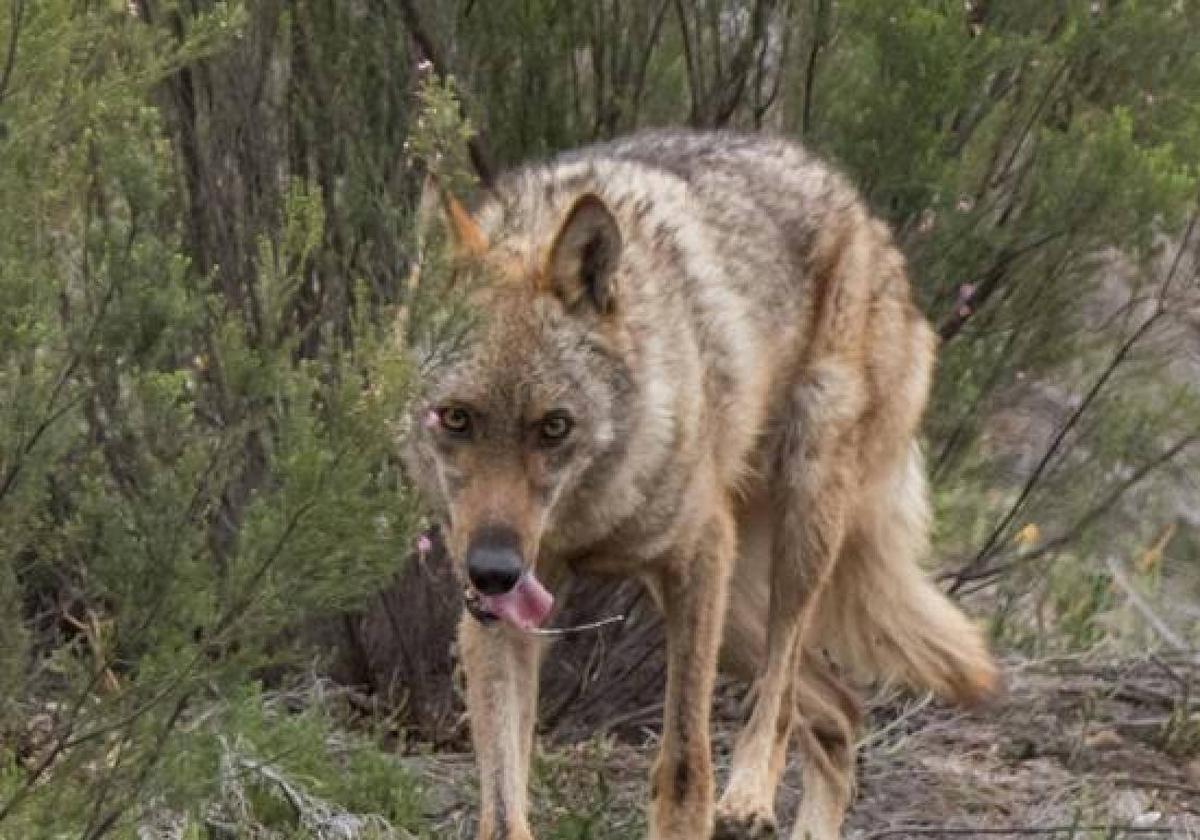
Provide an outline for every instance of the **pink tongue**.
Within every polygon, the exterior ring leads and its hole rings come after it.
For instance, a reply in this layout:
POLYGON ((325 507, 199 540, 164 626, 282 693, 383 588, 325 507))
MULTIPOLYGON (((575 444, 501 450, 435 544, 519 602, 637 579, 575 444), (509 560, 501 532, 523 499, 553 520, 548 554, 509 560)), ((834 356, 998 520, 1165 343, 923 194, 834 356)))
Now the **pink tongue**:
POLYGON ((532 571, 525 573, 511 591, 501 595, 481 596, 479 606, 513 626, 523 630, 527 630, 539 627, 549 615, 553 607, 554 601, 553 595, 547 590, 532 571))

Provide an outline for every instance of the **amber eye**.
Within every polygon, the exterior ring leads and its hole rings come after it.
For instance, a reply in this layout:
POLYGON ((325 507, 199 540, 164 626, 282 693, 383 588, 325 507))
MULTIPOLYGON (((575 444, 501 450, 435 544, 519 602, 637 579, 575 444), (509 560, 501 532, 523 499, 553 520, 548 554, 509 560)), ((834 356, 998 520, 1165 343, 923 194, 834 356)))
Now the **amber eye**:
POLYGON ((546 445, 554 445, 562 442, 570 433, 574 423, 566 414, 555 413, 546 416, 541 422, 539 431, 542 442, 546 445))
POLYGON ((441 410, 439 416, 442 427, 449 433, 456 436, 465 436, 470 432, 471 420, 469 413, 465 409, 458 407, 449 407, 441 410))

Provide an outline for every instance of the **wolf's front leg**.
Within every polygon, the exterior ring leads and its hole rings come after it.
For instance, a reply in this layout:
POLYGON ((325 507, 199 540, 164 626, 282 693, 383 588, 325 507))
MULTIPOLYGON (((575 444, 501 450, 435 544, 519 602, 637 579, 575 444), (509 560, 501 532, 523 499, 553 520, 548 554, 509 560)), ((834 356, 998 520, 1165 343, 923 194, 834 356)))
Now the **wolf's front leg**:
POLYGON ((527 785, 536 709, 540 644, 538 639, 500 623, 484 626, 471 615, 464 615, 459 628, 460 651, 467 681, 467 703, 473 743, 481 776, 481 809, 478 840, 532 840, 527 817, 527 785))
POLYGON ((652 775, 652 796, 649 840, 707 840, 713 828, 713 773, 710 740, 710 711, 729 575, 734 553, 733 523, 724 510, 694 535, 695 543, 672 554, 654 582, 665 617, 668 652, 668 670, 661 749, 652 775))

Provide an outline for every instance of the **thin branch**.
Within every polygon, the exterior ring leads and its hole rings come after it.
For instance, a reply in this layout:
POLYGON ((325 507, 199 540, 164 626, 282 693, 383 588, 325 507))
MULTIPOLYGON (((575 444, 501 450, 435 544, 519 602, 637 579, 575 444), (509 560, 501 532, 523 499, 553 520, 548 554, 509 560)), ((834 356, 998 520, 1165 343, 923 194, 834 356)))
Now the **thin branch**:
MULTIPOLYGON (((716 100, 716 105, 711 116, 711 126, 720 127, 728 123, 744 96, 747 82, 754 64, 755 55, 766 48, 766 35, 769 22, 774 12, 777 0, 756 0, 751 13, 750 30, 729 63, 729 72, 721 94, 716 100)), ((716 33, 716 41, 720 41, 719 29, 716 33)))
POLYGON ((634 125, 637 123, 645 87, 650 60, 660 37, 671 0, 663 0, 654 16, 649 34, 643 47, 634 77, 630 99, 632 107, 634 125))
POLYGON ((1156 827, 1107 825, 1080 825, 1064 824, 1049 826, 1017 826, 990 828, 979 827, 973 828, 957 828, 922 826, 911 826, 887 829, 867 835, 866 840, 881 840, 885 838, 917 836, 965 836, 969 837, 986 836, 1039 836, 1074 832, 1071 836, 1075 836, 1080 832, 1095 832, 1100 831, 1115 832, 1109 836, 1117 837, 1122 834, 1157 835, 1169 836, 1174 830, 1168 826, 1156 827))
POLYGON ((16 58, 20 33, 25 9, 24 0, 14 0, 10 9, 10 32, 4 67, 0 77, 0 104, 3 104, 11 80, 16 58))
POLYGON ((998 186, 1000 180, 1010 171, 1027 139, 1036 126, 1038 120, 1060 82, 1064 80, 1070 67, 1070 60, 1064 59, 1053 75, 1043 94, 1032 111, 1026 124, 1019 134, 1003 166, 993 175, 990 169, 985 180, 985 185, 998 186))
POLYGON ((786 0, 778 28, 782 33, 779 37, 779 47, 775 63, 775 71, 768 90, 763 96, 764 81, 769 73, 770 45, 770 30, 759 54, 752 88, 754 100, 752 107, 753 126, 757 130, 761 129, 764 118, 777 101, 787 69, 792 40, 794 11, 795 5, 794 0, 786 0))
POLYGON ((1190 646, 1156 614, 1142 595, 1138 592, 1129 579, 1123 566, 1117 558, 1110 556, 1105 559, 1113 581, 1124 593, 1137 611, 1160 637, 1178 652, 1190 652, 1190 646))
POLYGON ((1004 284, 1005 280, 1014 264, 1018 259, 1043 247, 1053 241, 1071 234, 1071 230, 1062 230, 1049 233, 1019 247, 1002 251, 983 277, 972 281, 975 291, 967 298, 957 300, 953 310, 948 317, 937 328, 943 344, 952 340, 959 334, 963 327, 1004 284))
POLYGON ((1135 347, 1158 321, 1163 312, 1158 311, 1146 319, 1118 349, 1105 368, 1076 408, 1058 430, 1020 491, 1017 498, 992 530, 983 545, 972 560, 964 569, 964 578, 956 579, 950 590, 951 594, 956 593, 970 574, 982 566, 1036 488, 1067 437, 1098 397, 1105 386, 1135 347))
MULTIPOLYGON (((1039 483, 1067 437, 1090 408, 1113 376, 1134 349, 1168 311, 1166 298, 1160 295, 1157 307, 1119 347, 1079 404, 1058 430, 1020 491, 1017 498, 994 528, 974 558, 961 571, 950 588, 951 594, 956 593, 970 576, 984 565, 1001 538, 1021 510, 1039 483)), ((1193 214, 1178 247, 1171 267, 1162 284, 1162 289, 1169 289, 1182 262, 1182 257, 1195 229, 1199 214, 1193 214)))
POLYGON ((688 17, 683 0, 676 0, 675 7, 680 29, 682 50, 687 70, 688 88, 691 101, 689 124, 698 125, 701 120, 701 108, 700 103, 703 96, 704 85, 702 76, 703 72, 697 56, 698 44, 694 44, 691 30, 688 23, 688 17))
POLYGON ((825 45, 824 28, 829 15, 829 0, 813 0, 813 32, 812 41, 806 65, 803 94, 801 124, 801 137, 807 137, 811 130, 813 98, 818 58, 825 45))
POLYGON ((1104 499, 1085 513, 1063 532, 1032 549, 1010 560, 993 564, 970 573, 967 567, 943 576, 943 580, 951 579, 964 583, 995 578, 1016 566, 1026 564, 1065 547, 1078 538, 1083 532, 1115 506, 1126 494, 1159 468, 1170 463, 1185 450, 1200 441, 1200 430, 1184 437, 1155 457, 1142 465, 1106 495, 1104 499))

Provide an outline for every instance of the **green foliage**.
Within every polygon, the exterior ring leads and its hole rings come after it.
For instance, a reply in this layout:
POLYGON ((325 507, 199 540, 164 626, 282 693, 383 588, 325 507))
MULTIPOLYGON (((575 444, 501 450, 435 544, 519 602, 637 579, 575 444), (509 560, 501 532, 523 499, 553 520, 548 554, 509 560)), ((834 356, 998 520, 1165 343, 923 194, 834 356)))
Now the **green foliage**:
POLYGON ((197 798, 196 791, 180 791, 185 795, 163 799, 184 808, 197 801, 220 802, 225 817, 246 829, 252 824, 284 832, 289 837, 303 837, 302 818, 294 803, 280 796, 279 784, 269 774, 256 774, 254 768, 260 765, 302 789, 307 794, 353 815, 377 815, 393 828, 417 831, 420 815, 419 784, 393 758, 381 755, 376 744, 345 732, 329 703, 314 696, 270 697, 250 687, 205 724, 204 731, 193 736, 176 757, 180 765, 166 768, 168 777, 183 780, 194 778, 214 780, 210 788, 197 798), (231 813, 230 785, 243 785, 249 813, 231 813), (304 706, 300 712, 286 712, 278 708, 286 700, 304 706))
POLYGON ((568 752, 540 755, 534 767, 532 788, 540 803, 544 803, 544 826, 539 826, 542 835, 554 840, 605 840, 609 838, 638 836, 645 831, 644 815, 640 810, 616 807, 621 792, 614 767, 619 758, 610 739, 598 738, 571 747, 568 752))
MULTIPOLYGON (((365 747, 343 752, 340 768, 324 747, 329 727, 302 715, 255 718, 261 703, 244 688, 252 677, 309 659, 314 638, 296 630, 352 606, 391 577, 408 552, 418 513, 396 461, 396 419, 404 414, 412 383, 408 359, 394 340, 386 307, 401 293, 393 243, 376 244, 385 220, 400 232, 410 192, 387 193, 352 164, 353 184, 334 190, 316 152, 298 147, 283 185, 273 186, 279 162, 228 148, 229 124, 249 124, 217 102, 197 120, 196 77, 223 78, 252 62, 268 30, 304 26, 308 6, 275 18, 237 3, 159 17, 150 5, 20 4, 19 47, 0 109, 0 193, 0 558, 0 836, 132 835, 134 826, 162 801, 187 812, 213 796, 220 775, 211 748, 217 733, 262 751, 300 751, 308 759, 294 771, 321 781, 320 798, 411 823, 413 786, 365 747)), ((311 130, 312 112, 296 106, 296 135, 311 130)), ((325 83, 296 73, 292 82, 307 94, 325 83)), ((388 137, 376 160, 401 145, 388 137)), ((287 92, 263 77, 268 96, 287 92)))
POLYGON ((460 97, 453 76, 442 80, 428 70, 418 85, 415 96, 419 107, 415 131, 404 147, 416 165, 425 165, 429 173, 437 180, 439 188, 453 195, 463 195, 475 184, 466 145, 476 133, 471 123, 460 115, 460 97))

